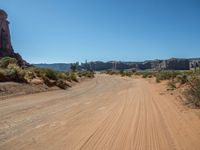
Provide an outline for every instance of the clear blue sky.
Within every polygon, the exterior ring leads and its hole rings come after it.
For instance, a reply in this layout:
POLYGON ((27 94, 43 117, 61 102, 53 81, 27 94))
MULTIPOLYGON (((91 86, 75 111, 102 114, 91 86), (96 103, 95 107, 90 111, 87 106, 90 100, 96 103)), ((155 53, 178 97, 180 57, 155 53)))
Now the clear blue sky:
POLYGON ((149 59, 163 59, 173 57, 200 57, 200 0, 0 0, 0 8, 4 9, 9 14, 10 28, 12 36, 12 44, 16 52, 18 52, 28 61, 32 63, 38 63, 71 62, 80 61, 84 62, 86 59, 90 61, 97 60, 101 60, 105 61, 109 60, 138 61, 149 59))

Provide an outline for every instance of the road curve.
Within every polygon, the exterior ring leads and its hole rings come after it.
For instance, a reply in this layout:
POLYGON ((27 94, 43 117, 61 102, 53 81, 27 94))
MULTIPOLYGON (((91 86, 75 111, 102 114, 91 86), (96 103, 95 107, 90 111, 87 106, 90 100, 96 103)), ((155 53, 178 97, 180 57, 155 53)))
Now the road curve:
POLYGON ((124 78, 115 76, 99 75, 94 79, 86 81, 66 91, 63 90, 36 94, 18 97, 0 101, 0 149, 3 150, 78 150, 166 150, 200 150, 200 119, 194 113, 181 111, 175 103, 168 96, 159 94, 152 84, 143 79, 124 78))

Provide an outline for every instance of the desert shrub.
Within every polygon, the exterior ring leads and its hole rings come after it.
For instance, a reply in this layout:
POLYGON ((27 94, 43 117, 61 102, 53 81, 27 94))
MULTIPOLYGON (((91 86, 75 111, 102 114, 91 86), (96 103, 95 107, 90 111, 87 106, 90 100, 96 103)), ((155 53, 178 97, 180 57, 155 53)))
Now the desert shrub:
POLYGON ((0 82, 3 82, 7 80, 6 73, 4 69, 0 69, 0 82))
POLYGON ((36 77, 35 73, 26 69, 25 71, 26 73, 25 78, 30 80, 31 79, 37 78, 36 77))
POLYGON ((92 78, 96 77, 95 76, 95 72, 91 71, 87 73, 87 77, 92 78))
POLYGON ((71 80, 77 82, 78 82, 77 76, 75 72, 71 72, 70 75, 71 80))
POLYGON ((120 74, 123 78, 125 76, 130 77, 135 73, 131 70, 132 71, 128 71, 120 70, 120 72, 116 72, 115 74, 120 74))
POLYGON ((32 72, 33 70, 34 72, 37 76, 42 78, 45 77, 46 77, 51 80, 57 80, 58 78, 58 72, 51 69, 45 68, 32 68, 32 72))
POLYGON ((169 81, 167 85, 168 85, 169 89, 169 90, 173 90, 176 89, 176 82, 174 80, 170 80, 172 81, 169 81))
POLYGON ((0 67, 3 68, 7 68, 9 64, 17 64, 17 60, 14 58, 8 57, 4 57, 0 59, 0 67))
POLYGON ((141 72, 143 78, 152 78, 153 76, 153 72, 148 71, 150 72, 146 71, 145 72, 141 72))
POLYGON ((110 70, 106 70, 106 74, 113 75, 117 74, 117 72, 110 70))
POLYGON ((160 83, 160 79, 158 78, 156 78, 156 82, 159 83, 160 83))
POLYGON ((180 84, 184 84, 188 82, 188 75, 184 74, 180 74, 182 75, 177 75, 177 80, 180 84))
POLYGON ((142 78, 147 78, 148 74, 146 72, 142 74, 142 78))
POLYGON ((78 73, 79 77, 83 77, 94 78, 94 72, 92 71, 82 71, 84 72, 80 72, 78 73))
POLYGON ((190 102, 196 106, 196 107, 200 107, 200 79, 196 79, 196 80, 192 82, 194 83, 190 83, 190 88, 185 91, 185 94, 187 98, 189 101, 190 102))
POLYGON ((3 82, 9 81, 22 82, 27 82, 25 78, 25 71, 21 68, 15 64, 10 64, 6 67, 8 68, 0 69, 0 81, 3 82))
POLYGON ((55 86, 50 82, 49 78, 45 77, 47 76, 42 76, 42 79, 46 85, 50 87, 53 86, 55 86))
POLYGON ((131 72, 125 72, 125 76, 131 77, 133 73, 131 72))
POLYGON ((71 76, 71 72, 67 72, 65 73, 66 77, 66 80, 70 82, 72 81, 71 76))
POLYGON ((140 76, 141 74, 141 72, 135 72, 134 75, 140 76))
POLYGON ((66 73, 62 72, 58 72, 57 74, 57 78, 60 79, 66 80, 67 78, 67 77, 66 73))
POLYGON ((60 79, 58 80, 57 80, 56 84, 59 88, 64 89, 65 89, 70 86, 64 81, 60 79))
POLYGON ((45 76, 52 80, 57 80, 58 79, 57 74, 57 72, 53 70, 49 69, 43 69, 43 74, 44 72, 45 76))
POLYGON ((25 78, 25 76, 26 72, 20 67, 16 64, 12 63, 8 63, 8 67, 7 65, 6 68, 4 68, 0 69, 0 81, 3 82, 9 81, 22 82, 27 82, 25 78))
POLYGON ((161 72, 157 72, 156 75, 155 75, 158 80, 168 80, 173 79, 177 77, 177 75, 180 75, 182 73, 179 71, 159 71, 161 72))
POLYGON ((9 68, 7 70, 7 74, 8 80, 19 82, 26 82, 25 76, 25 72, 22 68, 15 64, 9 64, 7 68, 9 68))

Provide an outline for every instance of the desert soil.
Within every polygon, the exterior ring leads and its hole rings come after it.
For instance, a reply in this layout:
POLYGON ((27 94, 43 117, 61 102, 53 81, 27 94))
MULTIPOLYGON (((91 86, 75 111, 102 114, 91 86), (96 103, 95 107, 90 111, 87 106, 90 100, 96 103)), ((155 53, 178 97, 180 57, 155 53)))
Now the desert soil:
POLYGON ((0 149, 3 150, 64 150, 76 150, 80 149, 91 150, 182 150, 200 150, 200 119, 196 113, 177 102, 175 96, 162 93, 162 85, 151 83, 144 79, 122 78, 122 77, 103 75, 98 75, 95 79, 89 80, 81 83, 68 90, 60 90, 21 96, 15 97, 0 101, 0 149))

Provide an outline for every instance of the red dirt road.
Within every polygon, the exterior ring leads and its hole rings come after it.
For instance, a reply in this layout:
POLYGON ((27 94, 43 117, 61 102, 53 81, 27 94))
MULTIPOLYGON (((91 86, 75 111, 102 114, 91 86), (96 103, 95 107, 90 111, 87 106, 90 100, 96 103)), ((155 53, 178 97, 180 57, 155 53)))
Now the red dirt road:
POLYGON ((192 112, 187 112, 181 111, 170 96, 160 94, 156 89, 154 84, 150 84, 146 80, 142 79, 121 78, 121 77, 102 75, 98 75, 95 79, 84 82, 66 91, 63 90, 23 96, 0 101, 0 150, 76 150, 80 149, 89 150, 169 150, 200 150, 200 119, 192 112))

